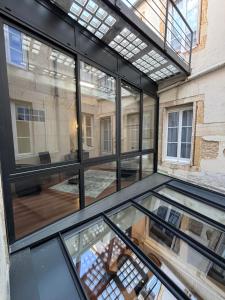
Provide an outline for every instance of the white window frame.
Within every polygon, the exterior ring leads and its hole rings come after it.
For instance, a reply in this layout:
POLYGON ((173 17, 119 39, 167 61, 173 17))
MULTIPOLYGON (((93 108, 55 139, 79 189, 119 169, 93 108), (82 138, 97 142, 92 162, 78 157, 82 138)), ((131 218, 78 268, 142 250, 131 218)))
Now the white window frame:
POLYGON ((193 114, 194 113, 193 108, 193 106, 187 106, 187 107, 168 109, 166 113, 166 126, 165 145, 165 152, 164 156, 166 161, 177 163, 188 164, 190 164, 192 160, 193 138, 192 140, 193 132, 193 124, 194 116, 192 119, 192 128, 191 143, 190 158, 182 158, 180 157, 181 151, 181 145, 182 125, 182 115, 183 111, 192 110, 193 114), (179 114, 178 134, 178 136, 177 157, 172 157, 167 155, 168 141, 168 117, 169 113, 173 113, 174 112, 178 112, 179 114))
POLYGON ((27 65, 25 61, 25 56, 26 54, 22 46, 23 34, 22 32, 19 32, 21 36, 21 51, 23 59, 22 63, 20 64, 14 63, 11 58, 11 55, 10 50, 12 47, 11 48, 10 43, 9 32, 11 27, 7 25, 4 25, 5 37, 5 42, 6 56, 7 62, 11 65, 15 66, 19 68, 26 69, 27 65))
POLYGON ((32 126, 31 122, 29 121, 23 121, 22 119, 21 122, 29 122, 29 127, 30 137, 29 135, 30 141, 30 146, 31 152, 23 153, 19 153, 18 148, 18 139, 19 137, 17 135, 17 120, 19 123, 20 121, 18 120, 17 119, 17 109, 18 107, 22 107, 26 106, 22 104, 18 104, 13 101, 11 101, 11 109, 12 121, 13 137, 14 143, 15 157, 18 159, 29 157, 33 155, 33 148, 32 150, 33 145, 32 126))

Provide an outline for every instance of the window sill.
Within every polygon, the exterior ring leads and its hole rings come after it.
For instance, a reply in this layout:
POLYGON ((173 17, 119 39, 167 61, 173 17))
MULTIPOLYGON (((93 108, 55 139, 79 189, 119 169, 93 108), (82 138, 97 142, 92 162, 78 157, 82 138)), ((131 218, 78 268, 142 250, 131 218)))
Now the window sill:
POLYGON ((191 165, 191 161, 186 161, 178 160, 168 159, 169 158, 165 159, 165 161, 163 162, 168 163, 175 165, 183 165, 188 166, 186 165, 191 165))

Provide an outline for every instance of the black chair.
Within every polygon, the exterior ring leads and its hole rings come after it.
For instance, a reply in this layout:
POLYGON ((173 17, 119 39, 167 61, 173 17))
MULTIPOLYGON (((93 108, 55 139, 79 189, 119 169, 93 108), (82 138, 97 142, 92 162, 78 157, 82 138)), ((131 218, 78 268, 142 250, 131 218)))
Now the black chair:
POLYGON ((48 151, 44 152, 39 152, 38 155, 39 153, 40 164, 51 164, 51 159, 50 155, 48 151))

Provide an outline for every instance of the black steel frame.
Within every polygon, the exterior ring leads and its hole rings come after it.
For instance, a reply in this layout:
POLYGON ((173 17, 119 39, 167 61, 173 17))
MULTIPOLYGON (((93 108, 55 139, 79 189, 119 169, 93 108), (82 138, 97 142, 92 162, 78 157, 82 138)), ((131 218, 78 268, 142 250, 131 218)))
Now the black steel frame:
MULTIPOLYGON (((185 72, 186 74, 190 74, 191 68, 192 47, 193 37, 193 32, 191 28, 177 7, 175 2, 172 0, 166 0, 166 8, 165 21, 160 18, 166 29, 164 35, 160 34, 161 37, 155 34, 152 34, 152 30, 149 27, 145 22, 149 23, 150 27, 154 27, 149 20, 137 10, 136 4, 134 5, 128 0, 127 1, 133 9, 132 11, 122 0, 102 0, 113 9, 117 9, 117 13, 121 15, 122 18, 125 18, 128 23, 129 23, 138 31, 148 39, 151 38, 151 42, 157 49, 162 50, 162 49, 166 52, 168 56, 175 64, 179 63, 179 68, 185 72), (190 33, 191 37, 190 44, 190 49, 186 49, 190 51, 188 62, 185 62, 183 58, 175 51, 168 41, 168 30, 170 31, 172 30, 168 27, 172 25, 168 17, 169 16, 177 23, 176 21, 169 11, 169 7, 173 7, 176 11, 179 16, 184 23, 190 33), (137 15, 141 15, 142 18, 146 20, 143 22, 137 15), (138 11, 138 14, 133 11, 138 11)), ((161 12, 162 14, 161 8, 156 4, 155 4, 161 12)), ((149 5, 148 1, 145 2, 149 5)), ((178 43, 181 42, 177 39, 178 43)), ((164 4, 160 3, 164 6, 164 4)))
POLYGON ((198 252, 221 267, 221 268, 225 268, 225 259, 222 258, 213 251, 196 241, 192 238, 186 234, 182 232, 182 234, 181 235, 181 231, 165 221, 161 219, 157 216, 136 202, 132 201, 134 207, 135 207, 151 218, 155 223, 157 223, 167 229, 174 234, 174 235, 183 240, 198 252))
MULTIPOLYGON (((122 209, 132 205, 137 207, 140 211, 139 206, 143 209, 145 214, 149 215, 151 219, 153 215, 154 221, 165 227, 165 223, 168 228, 171 231, 182 239, 187 235, 177 229, 176 228, 174 232, 174 227, 166 222, 167 221, 162 221, 157 217, 139 204, 140 201, 152 195, 174 206, 183 211, 188 213, 194 217, 199 219, 218 229, 222 232, 225 232, 225 225, 219 223, 214 220, 191 209, 155 192, 155 190, 159 189, 165 186, 167 183, 160 183, 159 185, 150 190, 148 190, 137 196, 129 198, 121 203, 103 211, 91 217, 87 217, 82 219, 77 223, 70 226, 62 229, 52 234, 50 233, 48 236, 35 239, 35 241, 31 242, 25 242, 18 240, 15 250, 12 244, 11 249, 11 254, 15 253, 29 247, 31 248, 39 245, 46 241, 58 236, 59 233, 64 234, 74 229, 77 230, 86 227, 87 222, 88 223, 96 222, 103 215, 110 215, 121 210, 122 209)), ((198 243, 200 248, 206 249, 204 248, 206 247, 198 243)), ((168 183, 174 181, 174 179, 170 179, 168 183)), ((190 184, 183 182, 188 185, 190 184)), ((224 206, 225 209, 225 203, 224 206)))
POLYGON ((175 56, 177 55, 179 59, 179 64, 182 65, 182 69, 186 71, 190 72, 191 68, 192 47, 193 41, 193 32, 190 26, 178 8, 174 0, 166 0, 165 5, 161 0, 159 6, 154 0, 153 2, 155 7, 160 11, 161 15, 153 8, 149 2, 145 0, 141 0, 140 2, 145 2, 149 7, 159 18, 161 23, 165 25, 165 30, 164 34, 158 31, 158 29, 154 27, 150 20, 145 17, 137 8, 139 3, 134 4, 129 0, 127 1, 134 11, 131 11, 125 3, 121 0, 102 0, 105 2, 110 5, 110 4, 119 9, 122 15, 126 17, 127 21, 132 23, 132 25, 136 27, 136 29, 146 34, 147 37, 151 36, 149 26, 154 28, 158 33, 160 37, 156 36, 153 41, 157 41, 154 45, 158 48, 158 44, 162 44, 162 46, 169 56, 172 61, 176 62, 175 56), (182 47, 183 45, 180 39, 184 41, 188 38, 189 44, 189 48, 185 51, 190 54, 187 62, 180 56, 169 42, 168 39, 168 31, 174 35, 171 30, 172 22, 176 23, 176 27, 177 25, 184 35, 184 39, 180 32, 175 28, 176 32, 179 36, 179 40, 177 37, 176 40, 182 47), (190 40, 187 35, 183 30, 174 17, 170 12, 170 8, 174 9, 185 26, 188 30, 191 36, 190 40), (140 21, 138 15, 140 15, 145 22, 140 21), (163 10, 160 5, 166 9, 164 14, 163 10), (144 24, 148 23, 149 25, 144 24))
MULTIPOLYGON (((201 220, 206 222, 212 226, 216 227, 217 228, 222 231, 225 231, 225 226, 220 223, 219 223, 214 220, 213 221, 205 215, 203 216, 199 213, 173 200, 164 196, 157 192, 155 192, 155 189, 148 194, 151 195, 152 195, 162 200, 167 203, 172 205, 192 215, 201 220)), ((166 184, 161 187, 167 186, 166 184)), ((199 201, 198 199, 195 200, 199 201)), ((192 196, 190 195, 189 195, 190 197, 192 196)), ((169 185, 168 186, 169 188, 169 185)))
MULTIPOLYGON (((181 193, 187 196, 199 201, 216 208, 220 210, 223 210, 225 214, 225 207, 224 202, 218 200, 217 202, 213 201, 213 199, 205 199, 207 198, 203 196, 205 195, 197 195, 192 191, 191 187, 199 188, 197 186, 191 183, 188 183, 189 188, 190 187, 189 191, 184 190, 181 188, 168 184, 167 187, 179 193, 181 193)), ((221 195, 220 193, 215 191, 209 190, 207 188, 201 187, 202 192, 203 191, 210 192, 216 196, 218 195, 218 198, 222 196, 221 195)), ((178 182, 182 182, 181 180, 177 179, 174 181, 178 182)))
MULTIPOLYGON (((77 288, 80 299, 84 300, 88 299, 85 291, 82 285, 73 262, 66 245, 64 238, 68 235, 74 234, 91 225, 96 223, 101 220, 105 222, 109 227, 136 255, 159 279, 171 292, 177 299, 189 299, 187 295, 163 272, 151 260, 131 239, 127 237, 125 233, 112 222, 109 217, 114 214, 122 210, 132 206, 142 212, 156 223, 172 232, 177 237, 184 241, 198 252, 209 259, 212 262, 225 269, 225 261, 213 251, 207 248, 167 222, 158 218, 158 217, 139 204, 141 200, 151 195, 153 195, 167 202, 172 204, 182 210, 186 211, 190 214, 219 229, 223 232, 225 232, 225 227, 218 226, 217 222, 191 210, 158 194, 154 190, 164 186, 163 183, 149 191, 145 192, 144 194, 128 200, 114 207, 91 218, 84 220, 81 224, 73 225, 69 228, 66 228, 60 231, 53 236, 49 236, 45 239, 40 240, 26 247, 32 251, 32 249, 48 241, 53 238, 57 238, 63 253, 66 262, 74 282, 76 288, 77 288)), ((22 247, 15 252, 20 251, 25 248, 22 247)))
MULTIPOLYGON (((101 41, 97 45, 102 51, 102 63, 95 62, 93 57, 88 57, 84 47, 82 52, 75 49, 71 43, 62 43, 59 39, 51 38, 48 33, 49 28, 45 26, 46 32, 45 34, 38 28, 42 25, 31 27, 25 21, 17 18, 17 12, 13 12, 7 7, 2 8, 0 4, 0 60, 1 64, 0 79, 0 87, 2 94, 0 105, 0 145, 4 200, 6 213, 6 220, 8 239, 10 245, 16 241, 13 214, 13 208, 11 195, 10 184, 20 180, 25 179, 29 176, 33 176, 46 175, 59 172, 66 170, 71 170, 78 171, 80 176, 80 209, 85 208, 84 173, 84 169, 91 166, 113 161, 117 161, 117 190, 121 189, 121 158, 140 156, 140 168, 139 181, 141 178, 141 167, 142 155, 150 153, 154 154, 154 172, 157 171, 157 138, 157 128, 155 128, 155 144, 153 149, 142 150, 141 146, 143 110, 141 107, 143 97, 143 93, 150 96, 155 99, 155 103, 159 102, 156 93, 157 85, 127 62, 120 58, 118 54, 112 53, 113 57, 117 63, 116 72, 113 65, 112 70, 105 66, 103 62, 107 61, 106 50, 102 48, 101 41), (9 101, 9 95, 7 77, 7 69, 4 42, 3 23, 14 27, 28 35, 35 38, 75 59, 76 65, 75 71, 76 81, 76 96, 74 100, 76 105, 77 119, 80 125, 78 128, 78 161, 73 161, 56 163, 49 165, 42 165, 26 168, 16 169, 11 122, 11 115, 9 101), (95 158, 84 160, 82 156, 82 149, 81 96, 79 81, 80 81, 80 60, 88 63, 115 78, 117 90, 116 101, 116 154, 108 156, 95 158), (139 150, 134 152, 126 153, 121 153, 121 130, 120 126, 121 110, 121 96, 120 92, 121 86, 121 80, 139 90, 141 99, 140 103, 139 150), (127 68, 129 68, 129 72, 125 78, 120 71, 118 61, 127 68), (134 82, 133 78, 138 78, 134 82)), ((72 28, 79 42, 79 38, 83 38, 84 31, 78 24, 77 28, 72 28)), ((46 10, 50 18, 56 18, 51 11, 46 10)), ((64 25, 65 21, 57 18, 59 25, 64 25)), ((156 104, 155 112, 158 113, 158 104, 156 104)), ((38 18, 35 14, 34 19, 38 18)))

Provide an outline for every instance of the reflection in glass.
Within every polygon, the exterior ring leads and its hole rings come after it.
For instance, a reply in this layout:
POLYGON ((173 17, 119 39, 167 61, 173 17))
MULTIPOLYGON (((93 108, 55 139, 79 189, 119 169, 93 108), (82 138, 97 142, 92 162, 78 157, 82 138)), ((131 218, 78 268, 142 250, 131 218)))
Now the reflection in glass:
POLYGON ((74 72, 75 64, 74 59, 15 29, 5 24, 4 29, 8 79, 9 83, 9 91, 15 154, 15 158, 17 167, 52 163, 70 160, 77 160, 77 125, 75 101, 75 79, 74 72))
POLYGON ((154 154, 145 154, 147 155, 142 155, 142 178, 144 178, 152 174, 153 174, 154 168, 154 154))
POLYGON ((13 202, 14 218, 16 238, 19 238, 57 220, 78 210, 79 210, 79 178, 78 171, 76 171, 69 169, 66 171, 50 175, 30 176, 24 179, 11 184, 11 189, 13 202))
POLYGON ((150 211, 152 212, 160 218, 167 222, 171 225, 177 228, 205 246, 214 251, 219 255, 221 253, 217 251, 218 245, 221 241, 225 239, 225 234, 216 228, 199 219, 198 219, 174 206, 152 195, 140 201, 140 204, 150 211))
MULTIPOLYGON (((103 221, 99 221, 98 223, 76 233, 70 233, 65 236, 65 242, 71 256, 79 278, 86 293, 89 299, 96 300, 108 300, 155 299, 175 300, 175 298, 165 287, 159 280, 139 259, 123 242, 103 221)), ((158 259, 154 263, 159 264, 158 259)))
POLYGON ((139 135, 140 113, 140 93, 133 88, 123 83, 122 82, 121 89, 121 149, 122 153, 132 151, 139 150, 139 135))
POLYGON ((84 159, 113 154, 115 153, 116 140, 115 127, 116 122, 115 119, 115 111, 116 107, 115 100, 116 86, 114 78, 88 64, 81 62, 81 79, 80 83, 81 91, 81 100, 82 122, 82 129, 83 155, 84 159))
POLYGON ((85 170, 84 175, 85 197, 85 202, 86 206, 91 204, 96 201, 105 197, 117 191, 117 186, 116 162, 108 162, 110 163, 106 163, 93 166, 85 170))
POLYGON ((214 273, 211 271, 214 264, 195 250, 185 242, 173 234, 173 233, 157 223, 153 221, 147 216, 132 206, 131 206, 111 216, 111 220, 125 232, 135 244, 137 244, 142 251, 152 259, 159 261, 162 271, 166 273, 191 299, 202 299, 206 300, 219 299, 224 299, 225 295, 225 284, 224 272, 217 275, 214 267, 214 273))
POLYGON ((155 126, 155 99, 147 95, 143 94, 143 122, 142 141, 142 149, 150 149, 154 148, 154 144, 155 126))
POLYGON ((170 199, 183 205, 197 212, 200 212, 201 214, 206 216, 220 223, 225 225, 225 216, 224 211, 222 211, 206 204, 202 202, 196 200, 192 198, 166 187, 163 187, 156 191, 160 194, 165 196, 170 199))
POLYGON ((140 157, 138 156, 135 157, 123 159, 121 161, 121 188, 122 188, 126 187, 139 180, 139 175, 140 161, 140 157))

